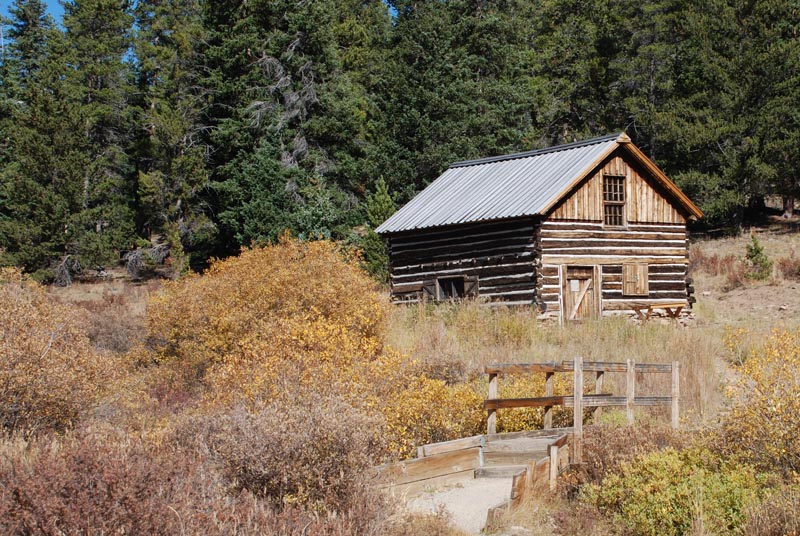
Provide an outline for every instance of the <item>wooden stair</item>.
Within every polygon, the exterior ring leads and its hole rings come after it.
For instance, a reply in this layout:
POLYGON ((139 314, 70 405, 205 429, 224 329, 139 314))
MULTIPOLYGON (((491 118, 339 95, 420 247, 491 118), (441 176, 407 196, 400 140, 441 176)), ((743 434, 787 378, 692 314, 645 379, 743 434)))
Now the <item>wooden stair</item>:
POLYGON ((524 465, 548 456, 548 445, 553 442, 553 438, 544 438, 516 437, 518 438, 488 440, 483 450, 484 467, 524 465))
POLYGON ((511 478, 527 469, 526 465, 499 465, 497 466, 485 467, 476 469, 474 472, 474 478, 487 478, 491 479, 498 478, 511 478))

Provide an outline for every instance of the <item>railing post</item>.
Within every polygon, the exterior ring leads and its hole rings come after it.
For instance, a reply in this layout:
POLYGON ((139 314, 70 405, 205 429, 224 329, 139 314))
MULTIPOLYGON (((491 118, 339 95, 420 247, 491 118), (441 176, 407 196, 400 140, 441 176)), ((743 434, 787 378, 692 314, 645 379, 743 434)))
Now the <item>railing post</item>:
POLYGON ((680 364, 677 360, 672 363, 672 374, 671 405, 671 414, 672 426, 675 430, 679 428, 679 396, 680 392, 679 388, 680 368, 680 364))
MULTIPOLYGON (((545 391, 545 396, 549 397, 554 396, 554 372, 546 372, 545 391)), ((553 416, 552 414, 553 406, 544 406, 544 420, 543 425, 544 429, 548 429, 552 428, 552 420, 553 416)))
MULTIPOLYGON (((489 373, 488 395, 488 399, 496 399, 498 395, 498 375, 495 373, 489 373)), ((496 409, 488 409, 487 428, 487 434, 496 434, 496 409)))
POLYGON ((558 461, 559 447, 555 445, 551 445, 549 448, 549 456, 550 460, 549 471, 549 490, 554 491, 557 485, 558 471, 558 461))
POLYGON ((583 432, 582 434, 583 422, 583 362, 582 357, 578 356, 574 362, 574 377, 573 432, 573 458, 574 463, 578 464, 582 463, 583 432))
MULTIPOLYGON (((602 394, 604 371, 596 371, 595 384, 595 394, 599 395, 602 394)), ((601 407, 599 406, 595 408, 593 415, 594 421, 596 423, 600 416, 601 411, 601 407)))
POLYGON ((635 384, 636 377, 635 368, 635 361, 628 359, 627 364, 626 391, 626 401, 627 419, 628 425, 632 425, 634 421, 635 384))

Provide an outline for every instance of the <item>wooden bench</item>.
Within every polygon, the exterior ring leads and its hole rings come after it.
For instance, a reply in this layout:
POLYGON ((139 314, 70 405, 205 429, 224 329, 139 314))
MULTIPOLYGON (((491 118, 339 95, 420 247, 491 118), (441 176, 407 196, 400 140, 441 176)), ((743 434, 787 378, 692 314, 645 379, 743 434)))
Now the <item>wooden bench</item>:
POLYGON ((648 303, 636 302, 631 304, 631 308, 633 309, 637 316, 643 324, 647 322, 655 309, 664 309, 670 319, 677 321, 683 309, 683 308, 687 306, 687 301, 679 301, 681 302, 663 303, 648 303))

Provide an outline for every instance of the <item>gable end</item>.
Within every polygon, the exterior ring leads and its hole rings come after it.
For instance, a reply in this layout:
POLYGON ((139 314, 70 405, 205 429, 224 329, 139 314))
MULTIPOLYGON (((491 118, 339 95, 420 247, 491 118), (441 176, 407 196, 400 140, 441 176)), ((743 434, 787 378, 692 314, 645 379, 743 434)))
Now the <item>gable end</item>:
POLYGON ((682 224, 703 214, 689 200, 687 204, 675 194, 677 187, 661 172, 654 174, 655 165, 647 166, 630 150, 631 144, 621 144, 616 150, 596 167, 574 187, 557 201, 547 215, 548 220, 584 221, 624 227, 629 224, 650 223, 682 224), (615 195, 609 193, 609 188, 618 188, 622 185, 623 189, 615 195), (612 181, 620 186, 609 186, 612 181), (608 214, 613 208, 614 214, 608 214))

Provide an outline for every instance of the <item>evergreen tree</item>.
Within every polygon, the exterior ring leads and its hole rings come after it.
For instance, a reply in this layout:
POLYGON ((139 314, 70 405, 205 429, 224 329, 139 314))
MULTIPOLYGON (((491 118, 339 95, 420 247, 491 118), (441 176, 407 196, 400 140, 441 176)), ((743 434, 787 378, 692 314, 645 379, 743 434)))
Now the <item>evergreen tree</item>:
POLYGON ((132 121, 129 101, 131 93, 131 63, 125 59, 129 52, 132 21, 127 0, 74 0, 65 4, 64 22, 66 45, 61 52, 64 70, 63 89, 68 101, 77 108, 72 123, 72 139, 66 142, 76 159, 69 163, 71 174, 78 175, 80 183, 79 198, 80 208, 71 215, 67 231, 70 241, 69 248, 87 263, 104 263, 118 258, 118 250, 132 247, 135 242, 135 223, 132 205, 135 192, 134 171, 129 154, 130 150, 132 121))
POLYGON ((363 266, 369 273, 379 281, 384 282, 388 281, 389 271, 389 252, 386 240, 375 232, 376 228, 390 217, 396 210, 396 206, 390 195, 385 181, 382 176, 376 183, 374 192, 367 198, 367 230, 361 242, 361 246, 363 253, 363 266))
POLYGON ((287 229, 301 237, 327 236, 361 243, 372 271, 382 272, 384 244, 372 231, 357 239, 363 221, 373 227, 390 214, 392 191, 400 202, 407 200, 455 160, 540 147, 624 129, 704 209, 707 225, 741 223, 745 208, 772 194, 783 195, 787 211, 800 193, 800 44, 800 14, 790 2, 655 0, 637 3, 594 0, 450 0, 432 3, 407 0, 313 0, 137 0, 88 0, 67 0, 63 28, 55 27, 42 0, 14 0, 0 77, 0 263, 20 265, 42 277, 68 254, 88 265, 114 260, 119 252, 160 236, 169 242, 180 273, 186 251, 200 264, 211 255, 235 254, 241 245, 275 239, 287 229))
POLYGON ((53 29, 53 22, 46 12, 46 4, 40 0, 15 0, 9 10, 12 17, 10 30, 7 35, 10 40, 8 48, 8 58, 4 58, 4 63, 7 59, 10 67, 7 74, 13 77, 15 82, 24 86, 26 82, 34 79, 46 63, 49 55, 48 46, 48 38, 53 29))
POLYGON ((529 148, 532 129, 529 87, 532 57, 530 53, 531 8, 527 2, 510 0, 496 2, 457 0, 445 2, 419 2, 399 0, 390 3, 397 12, 390 50, 387 81, 381 92, 390 138, 385 150, 395 158, 381 171, 391 178, 390 189, 399 192, 405 200, 437 176, 453 161, 529 148))
POLYGON ((63 150, 62 140, 69 135, 69 119, 75 112, 59 90, 63 72, 58 61, 58 49, 62 47, 60 34, 47 14, 44 2, 37 0, 16 0, 10 10, 12 17, 6 56, 3 63, 1 132, 3 141, 2 166, 0 173, 0 264, 21 266, 43 280, 52 276, 50 269, 54 261, 64 254, 67 242, 67 224, 72 207, 69 175, 64 168, 69 165, 70 155, 63 150))
POLYGON ((624 21, 631 16, 633 3, 596 0, 544 0, 533 20, 532 38, 535 58, 531 88, 532 109, 541 145, 551 145, 579 140, 592 136, 601 135, 622 129, 619 111, 619 100, 611 95, 614 87, 625 82, 617 78, 614 65, 621 60, 627 43, 634 37, 624 21))
POLYGON ((750 195, 756 198, 768 194, 776 194, 784 197, 784 209, 788 216, 793 213, 794 200, 800 193, 800 147, 800 85, 800 42, 797 37, 800 30, 800 13, 794 4, 786 2, 768 3, 744 3, 740 11, 741 33, 747 44, 741 56, 740 72, 749 72, 744 81, 743 103, 749 110, 744 138, 748 143, 743 147, 741 180, 749 176, 750 195))
POLYGON ((744 192, 731 172, 738 146, 739 116, 735 97, 739 92, 736 59, 739 45, 736 10, 728 0, 706 0, 700 3, 681 0, 661 0, 635 5, 635 11, 624 19, 630 39, 628 47, 613 65, 617 81, 611 96, 623 106, 620 124, 628 129, 635 142, 671 176, 706 212, 705 222, 715 225, 737 217, 744 202, 744 192))
POLYGON ((367 157, 376 132, 375 109, 363 84, 370 76, 356 69, 371 67, 360 53, 380 41, 381 23, 388 29, 389 17, 381 1, 311 2, 298 4, 287 0, 262 0, 253 2, 220 2, 206 5, 205 23, 210 27, 207 83, 214 96, 210 113, 212 124, 212 164, 219 218, 224 243, 231 247, 256 241, 275 239, 287 228, 300 236, 346 236, 359 219, 358 199, 371 183, 367 157), (357 45, 349 42, 355 35, 357 45))
POLYGON ((215 227, 207 216, 202 196, 208 185, 206 162, 207 147, 202 134, 204 128, 203 113, 209 99, 208 93, 200 86, 202 59, 200 49, 206 34, 202 24, 199 0, 140 0, 136 8, 136 30, 134 44, 137 73, 136 162, 138 183, 136 204, 139 233, 146 237, 161 235, 169 242, 175 273, 180 274, 188 260, 184 250, 203 252, 215 235, 215 227))

